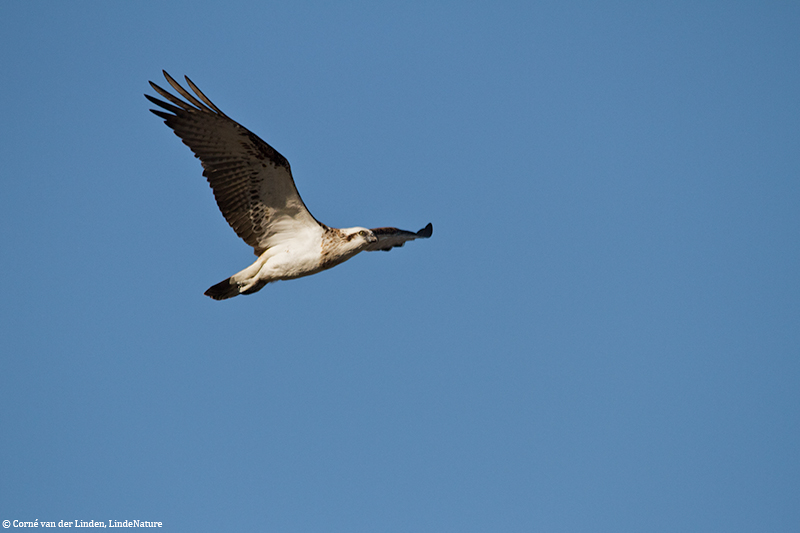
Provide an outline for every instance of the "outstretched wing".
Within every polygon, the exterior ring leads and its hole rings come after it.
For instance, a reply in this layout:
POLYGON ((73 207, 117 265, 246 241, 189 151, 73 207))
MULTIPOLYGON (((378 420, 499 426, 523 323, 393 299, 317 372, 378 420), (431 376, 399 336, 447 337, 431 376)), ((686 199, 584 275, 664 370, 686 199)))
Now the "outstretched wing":
POLYGON ((152 82, 153 89, 170 103, 145 94, 146 98, 166 111, 150 109, 153 113, 162 118, 201 161, 204 175, 212 188, 218 207, 227 221, 237 234, 259 254, 269 247, 272 240, 285 238, 287 233, 298 232, 321 225, 310 213, 304 204, 295 186, 288 161, 267 143, 222 112, 186 76, 186 82, 196 95, 192 95, 164 71, 165 80, 187 101, 182 100, 152 82))
POLYGON ((391 227, 375 228, 371 230, 378 238, 377 242, 369 245, 365 250, 368 251, 388 251, 395 247, 402 247, 408 241, 420 238, 427 238, 431 237, 433 230, 432 224, 430 222, 426 227, 420 230, 416 233, 391 227))

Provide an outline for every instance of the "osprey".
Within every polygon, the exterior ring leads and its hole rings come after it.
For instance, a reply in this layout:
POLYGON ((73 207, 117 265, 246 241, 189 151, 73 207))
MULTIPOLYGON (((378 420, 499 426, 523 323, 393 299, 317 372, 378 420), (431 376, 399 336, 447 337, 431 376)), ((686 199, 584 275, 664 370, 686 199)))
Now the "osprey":
POLYGON ((317 221, 306 208, 296 188, 288 161, 267 143, 219 110, 187 76, 186 81, 196 97, 163 71, 166 80, 186 101, 150 82, 153 89, 170 103, 145 94, 148 100, 167 111, 150 109, 165 122, 201 162, 220 211, 238 236, 253 248, 258 259, 250 266, 208 289, 204 294, 219 301, 239 295, 255 293, 271 282, 308 276, 338 265, 362 251, 386 251, 418 238, 429 238, 432 234, 432 223, 415 233, 390 227, 368 229, 363 227, 336 229, 317 221))

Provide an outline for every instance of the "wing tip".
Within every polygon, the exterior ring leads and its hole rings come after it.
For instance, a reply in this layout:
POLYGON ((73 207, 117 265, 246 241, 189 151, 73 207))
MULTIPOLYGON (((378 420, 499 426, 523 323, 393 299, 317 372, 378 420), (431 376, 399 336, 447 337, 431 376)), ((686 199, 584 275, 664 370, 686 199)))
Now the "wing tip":
POLYGON ((427 225, 416 233, 416 236, 422 238, 429 238, 432 236, 433 232, 433 228, 432 223, 428 223, 427 225))

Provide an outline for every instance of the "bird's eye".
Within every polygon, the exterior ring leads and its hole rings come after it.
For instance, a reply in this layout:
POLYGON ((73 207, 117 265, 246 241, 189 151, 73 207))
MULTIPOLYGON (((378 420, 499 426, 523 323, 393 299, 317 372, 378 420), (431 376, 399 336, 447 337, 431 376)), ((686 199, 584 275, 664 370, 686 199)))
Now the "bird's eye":
POLYGON ((366 231, 362 230, 358 232, 360 236, 365 236, 367 235, 366 231))

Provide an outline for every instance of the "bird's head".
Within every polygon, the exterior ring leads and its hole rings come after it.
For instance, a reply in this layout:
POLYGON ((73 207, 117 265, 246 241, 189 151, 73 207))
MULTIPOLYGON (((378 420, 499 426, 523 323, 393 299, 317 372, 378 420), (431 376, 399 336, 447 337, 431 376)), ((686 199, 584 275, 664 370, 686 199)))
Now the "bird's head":
POLYGON ((345 239, 354 245, 354 247, 362 248, 370 244, 377 242, 377 238, 373 231, 369 229, 361 227, 355 227, 351 228, 342 229, 345 235, 345 239))

